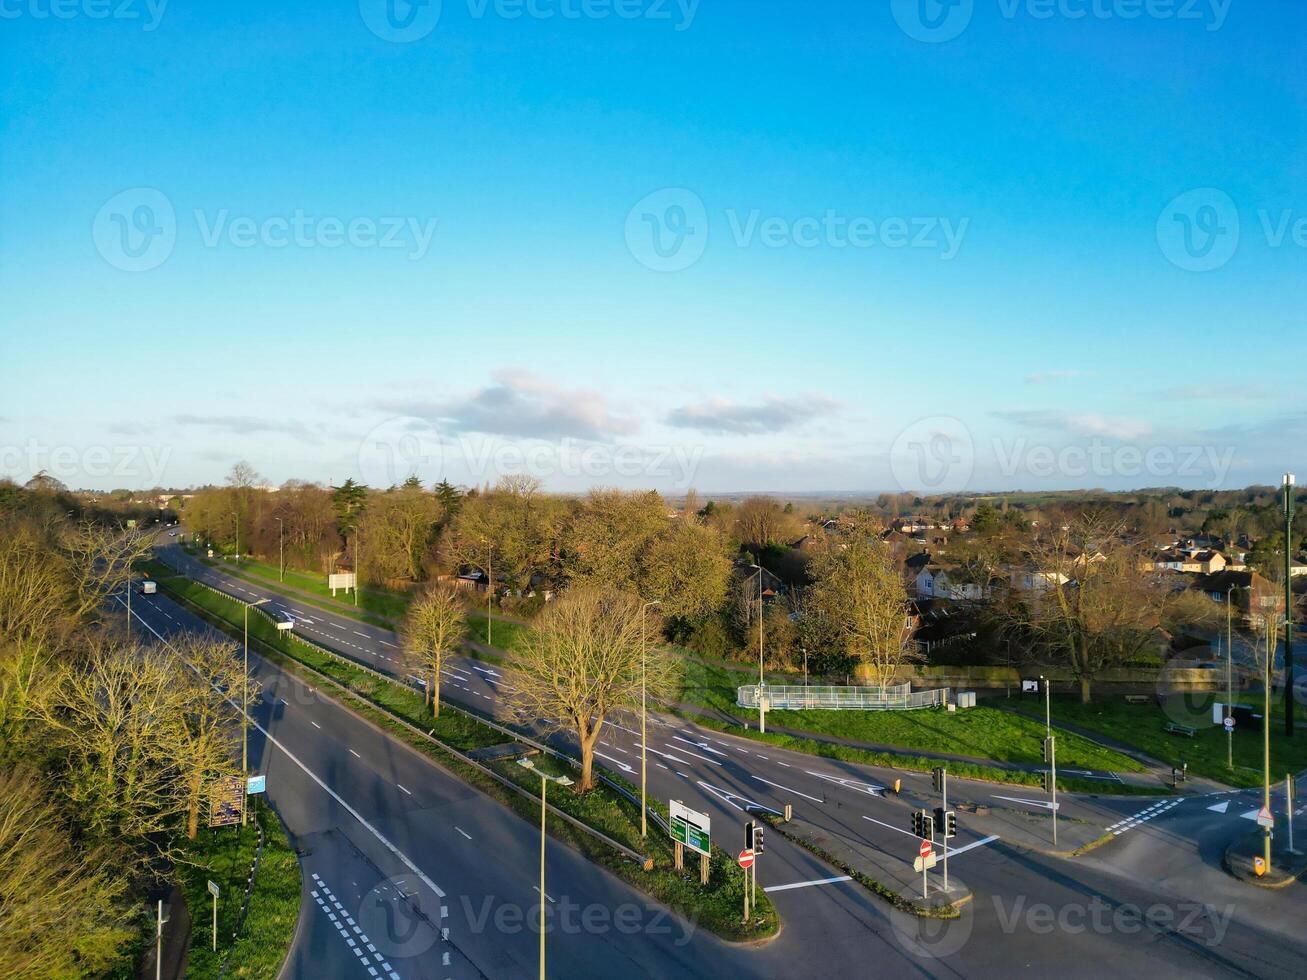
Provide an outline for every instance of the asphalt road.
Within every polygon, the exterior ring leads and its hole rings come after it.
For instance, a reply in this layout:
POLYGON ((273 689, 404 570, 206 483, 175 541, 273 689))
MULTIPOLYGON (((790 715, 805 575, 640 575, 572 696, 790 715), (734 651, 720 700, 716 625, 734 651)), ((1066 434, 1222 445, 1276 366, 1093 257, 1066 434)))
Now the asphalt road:
MULTIPOLYGON (((1044 855, 1031 846, 1048 822, 1042 792, 952 779, 951 797, 1001 807, 1013 832, 994 834, 994 821, 962 820, 949 870, 976 894, 961 918, 934 931, 873 897, 813 857, 773 833, 759 865, 759 882, 771 892, 786 926, 780 939, 761 950, 741 951, 715 942, 703 961, 694 939, 678 950, 696 949, 692 964, 638 954, 629 969, 665 977, 670 969, 786 977, 812 968, 846 969, 868 963, 907 974, 985 976, 1010 973, 1014 966, 1071 976, 1100 975, 1106 969, 1165 975, 1293 975, 1307 946, 1300 937, 1301 885, 1274 894, 1238 884, 1219 868, 1224 844, 1252 825, 1243 815, 1258 802, 1249 794, 1234 795, 1222 813, 1215 810, 1225 797, 1166 799, 1063 797, 1062 817, 1113 832, 1114 843, 1072 861, 1044 855)), ((782 810, 788 802, 799 816, 835 837, 854 840, 910 865, 917 843, 908 830, 911 808, 936 805, 927 775, 892 772, 793 753, 696 727, 678 718, 656 718, 648 738, 650 794, 680 800, 713 816, 714 839, 733 849, 750 805, 782 810), (895 777, 905 780, 901 798, 883 792, 895 777)), ((379 669, 394 672, 397 638, 390 632, 278 595, 273 590, 227 576, 170 546, 164 557, 188 574, 249 600, 267 595, 297 619, 296 630, 379 669)), ((492 715, 503 679, 496 667, 462 658, 452 662, 444 687, 445 698, 492 715)), ((609 726, 599 762, 629 778, 638 779, 640 739, 633 727, 609 726)), ((414 800, 384 783, 397 781, 387 774, 368 793, 382 821, 416 808, 414 800)), ((488 800, 500 823, 526 826, 488 800)), ((661 949, 667 942, 643 936, 637 949, 661 949)), ((589 970, 557 975, 594 975, 595 961, 582 957, 589 970)), ((433 818, 448 839, 443 812, 433 818)), ((525 879, 533 881, 534 862, 528 858, 525 879)), ((466 928, 476 917, 464 915, 455 921, 466 928)), ((306 825, 318 808, 306 805, 306 825)), ((362 747, 345 745, 347 759, 362 747)), ((576 939, 559 935, 558 946, 576 939)))

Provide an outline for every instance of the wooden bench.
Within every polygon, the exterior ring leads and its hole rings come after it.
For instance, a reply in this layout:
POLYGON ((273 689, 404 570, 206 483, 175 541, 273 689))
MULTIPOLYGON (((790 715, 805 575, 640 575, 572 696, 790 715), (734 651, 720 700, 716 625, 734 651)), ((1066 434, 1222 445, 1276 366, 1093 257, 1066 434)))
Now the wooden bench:
POLYGON ((1174 723, 1168 723, 1165 727, 1164 732, 1171 734, 1182 735, 1193 738, 1197 732, 1195 728, 1174 723))
POLYGON ((1125 695, 1124 699, 1127 703, 1134 704, 1147 704, 1149 699, 1147 695, 1125 695))

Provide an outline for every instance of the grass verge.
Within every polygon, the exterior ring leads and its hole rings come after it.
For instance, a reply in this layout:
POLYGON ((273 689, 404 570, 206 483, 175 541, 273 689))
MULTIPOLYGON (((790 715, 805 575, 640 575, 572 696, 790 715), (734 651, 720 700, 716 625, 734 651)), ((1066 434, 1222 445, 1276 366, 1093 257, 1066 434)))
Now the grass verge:
MULTIPOLYGON (((770 732, 764 735, 746 726, 751 721, 735 703, 735 686, 741 681, 737 672, 696 658, 686 657, 682 702, 711 709, 729 718, 709 718, 683 711, 682 715, 704 725, 790 749, 850 762, 915 770, 929 770, 942 763, 937 759, 910 754, 915 751, 968 755, 1006 763, 1037 766, 1042 762, 1043 721, 997 709, 978 707, 952 713, 933 708, 907 712, 878 711, 770 711, 768 724, 813 734, 813 738, 770 732), (904 748, 904 755, 826 741, 822 736, 904 748)), ((1057 728, 1059 766, 1125 772, 1140 772, 1143 767, 1132 758, 1073 733, 1057 728)), ((949 762, 950 773, 963 777, 1026 785, 1040 785, 1040 773, 1005 769, 975 763, 949 762)), ((1104 792, 1103 781, 1060 777, 1058 786, 1069 791, 1104 792)), ((1128 795, 1134 787, 1116 787, 1128 795)))
POLYGON ((202 829, 196 841, 183 841, 183 859, 177 866, 179 883, 185 895, 192 922, 187 976, 191 978, 218 978, 225 961, 227 977, 263 978, 277 976, 293 941, 300 908, 301 882, 299 862, 277 813, 262 803, 256 812, 257 825, 262 828, 264 840, 244 922, 240 921, 247 879, 255 856, 257 837, 254 826, 202 829), (213 900, 206 883, 211 880, 219 886, 217 950, 212 947, 213 900))
MULTIPOLYGON (((1221 726, 1212 725, 1212 702, 1225 699, 1223 694, 1197 693, 1171 695, 1165 709, 1152 700, 1144 704, 1129 704, 1122 698, 1104 698, 1086 705, 1075 696, 1052 697, 1052 717, 1130 745, 1171 766, 1188 765, 1190 774, 1206 777, 1236 787, 1260 786, 1263 779, 1263 740, 1261 732, 1236 728, 1232 739, 1233 769, 1227 763, 1227 736, 1221 726), (1197 729, 1193 738, 1164 731, 1169 722, 1197 729)), ((1300 728, 1291 739, 1283 733, 1283 699, 1272 698, 1271 757, 1272 780, 1307 769, 1307 732, 1300 728)), ((1256 693, 1237 697, 1235 702, 1250 704, 1259 715, 1262 711, 1262 698, 1256 693)))
MULTIPOLYGON (((508 737, 468 713, 446 706, 437 718, 430 715, 419 692, 377 677, 370 672, 309 645, 286 639, 262 616, 250 618, 250 639, 260 653, 283 669, 318 687, 324 678, 335 683, 352 710, 396 738, 434 759, 440 766, 532 822, 538 820, 538 780, 511 762, 495 764, 497 774, 521 787, 528 797, 498 782, 457 754, 505 742, 508 737)), ((558 809, 625 846, 653 859, 653 870, 646 871, 620 851, 553 814, 548 821, 549 832, 607 870, 693 922, 728 940, 757 941, 776 935, 780 922, 770 901, 763 896, 748 925, 740 921, 745 876, 728 853, 714 847, 709 885, 701 888, 696 873, 674 871, 671 842, 655 827, 646 842, 639 838, 639 807, 605 784, 582 796, 556 791, 548 798, 558 809)), ((175 579, 159 587, 221 629, 236 631, 241 604, 185 579, 175 579)), ((566 764, 547 758, 537 762, 543 767, 566 764)))

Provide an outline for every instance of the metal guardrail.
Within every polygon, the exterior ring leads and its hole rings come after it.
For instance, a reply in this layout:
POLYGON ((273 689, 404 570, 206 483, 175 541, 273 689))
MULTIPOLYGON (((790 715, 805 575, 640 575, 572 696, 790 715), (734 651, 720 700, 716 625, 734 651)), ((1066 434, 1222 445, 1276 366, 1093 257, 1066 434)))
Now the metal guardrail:
MULTIPOLYGON (((816 709, 839 710, 908 710, 947 705, 949 688, 912 692, 909 684, 887 687, 819 686, 797 686, 767 685, 762 688, 765 705, 768 710, 795 710, 816 709)), ((737 706, 756 709, 759 705, 759 685, 748 685, 737 688, 737 706)))

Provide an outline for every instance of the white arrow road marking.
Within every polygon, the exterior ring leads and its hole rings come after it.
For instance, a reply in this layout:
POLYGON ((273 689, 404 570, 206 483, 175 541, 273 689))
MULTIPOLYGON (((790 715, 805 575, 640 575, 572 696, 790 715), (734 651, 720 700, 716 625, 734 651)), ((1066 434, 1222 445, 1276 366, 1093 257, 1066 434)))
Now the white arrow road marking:
POLYGON ((680 747, 675 747, 668 745, 667 748, 680 753, 690 755, 708 763, 716 765, 720 767, 722 763, 718 761, 680 747))
POLYGON ((873 796, 879 796, 886 787, 877 785, 864 783, 809 770, 804 770, 808 774, 841 785, 858 792, 863 792, 873 796))
POLYGON ((607 760, 615 765, 624 772, 634 772, 633 768, 629 765, 595 749, 594 754, 602 758, 607 760))
POLYGON ((1020 798, 1015 798, 995 795, 994 798, 1040 808, 1049 809, 1060 809, 1061 804, 1055 805, 1048 801, 1032 800, 1020 798))
POLYGON ((1240 814, 1243 819, 1256 820, 1260 812, 1260 809, 1252 809, 1240 814))
POLYGON ((1220 813, 1224 813, 1227 811, 1230 801, 1226 800, 1208 807, 1206 808, 1210 811, 1220 813))
POLYGON ((702 741, 697 742, 693 742, 678 735, 674 735, 671 739, 681 741, 694 746, 721 756, 726 757, 727 753, 712 748, 702 741))
POLYGON ((716 787, 699 779, 696 784, 724 801, 738 810, 744 811, 746 807, 738 805, 734 800, 741 800, 750 807, 765 810, 778 816, 783 815, 778 811, 727 790, 716 787))

